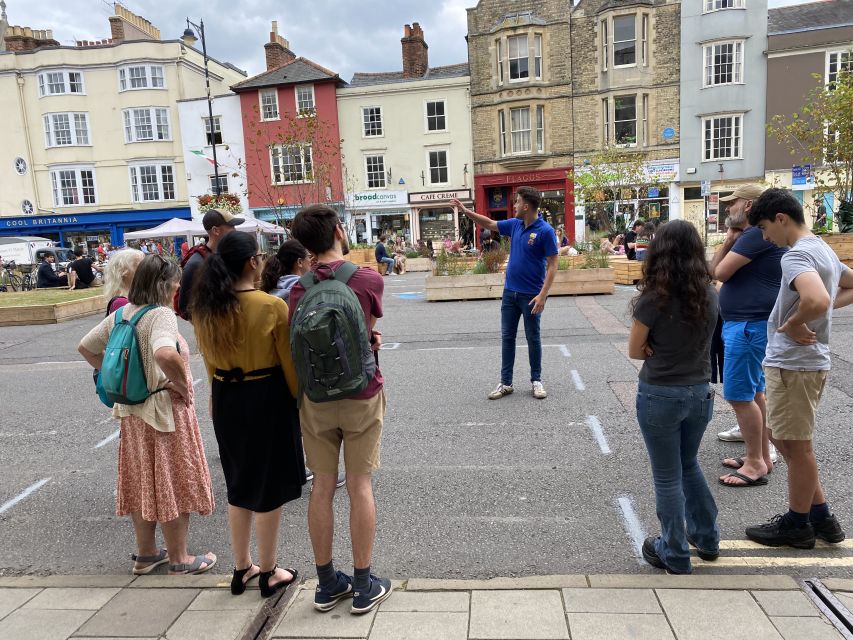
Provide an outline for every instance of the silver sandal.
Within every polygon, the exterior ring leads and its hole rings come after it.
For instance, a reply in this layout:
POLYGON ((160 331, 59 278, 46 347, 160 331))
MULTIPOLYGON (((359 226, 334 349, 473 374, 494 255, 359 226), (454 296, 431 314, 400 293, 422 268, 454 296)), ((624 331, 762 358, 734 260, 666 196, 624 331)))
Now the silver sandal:
POLYGON ((168 562, 168 555, 167 550, 164 548, 156 555, 143 556, 135 554, 131 554, 131 559, 137 563, 149 563, 148 565, 142 568, 138 568, 134 567, 132 573, 135 575, 145 575, 150 573, 159 566, 168 562))
POLYGON ((217 562, 216 554, 210 553, 203 555, 197 555, 192 563, 172 564, 169 565, 169 573, 172 575, 192 575, 204 573, 212 568, 217 562), (208 566, 201 567, 205 562, 208 566), (212 561, 210 557, 212 555, 212 561))

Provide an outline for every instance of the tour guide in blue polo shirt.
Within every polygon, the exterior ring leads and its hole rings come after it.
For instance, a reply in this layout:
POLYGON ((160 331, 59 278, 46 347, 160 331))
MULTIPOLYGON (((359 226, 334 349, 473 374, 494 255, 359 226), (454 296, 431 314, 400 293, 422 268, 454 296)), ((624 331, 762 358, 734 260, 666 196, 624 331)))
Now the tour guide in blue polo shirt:
POLYGON ((516 346, 516 337, 519 320, 523 315, 528 349, 533 397, 543 399, 548 395, 541 381, 541 366, 542 354, 540 334, 540 316, 545 307, 546 300, 557 270, 558 246, 554 229, 542 219, 538 211, 542 198, 540 192, 530 187, 523 186, 517 189, 514 207, 515 218, 508 220, 496 221, 468 209, 457 200, 452 203, 478 225, 511 238, 509 263, 507 267, 501 310, 502 359, 501 382, 488 397, 492 399, 499 399, 513 392, 513 374, 516 346))

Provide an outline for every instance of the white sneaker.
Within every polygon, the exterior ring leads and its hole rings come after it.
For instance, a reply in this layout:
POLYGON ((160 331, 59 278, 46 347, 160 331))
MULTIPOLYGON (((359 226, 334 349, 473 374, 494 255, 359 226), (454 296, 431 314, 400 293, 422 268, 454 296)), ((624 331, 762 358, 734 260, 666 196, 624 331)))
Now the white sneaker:
POLYGON ((773 464, 777 464, 776 463, 778 459, 778 453, 776 448, 771 442, 769 445, 770 459, 773 464))
POLYGON ((718 432, 718 439, 722 441, 729 442, 744 442, 741 431, 738 425, 735 425, 734 427, 726 431, 718 432))
POLYGON ((499 399, 507 395, 512 394, 514 390, 512 386, 501 383, 488 396, 489 400, 494 400, 499 399))
POLYGON ((547 397, 547 393, 541 381, 534 381, 532 384, 532 392, 534 397, 538 399, 543 399, 547 397))

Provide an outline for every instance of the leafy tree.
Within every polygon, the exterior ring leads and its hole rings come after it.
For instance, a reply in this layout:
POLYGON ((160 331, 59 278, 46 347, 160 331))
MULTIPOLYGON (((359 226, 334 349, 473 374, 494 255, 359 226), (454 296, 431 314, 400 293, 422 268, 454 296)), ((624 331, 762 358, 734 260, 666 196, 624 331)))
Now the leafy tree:
MULTIPOLYGON (((839 216, 841 232, 853 232, 853 198, 850 193, 853 188, 853 71, 840 71, 835 81, 815 88, 809 95, 806 103, 801 110, 789 116, 776 115, 767 126, 768 133, 782 144, 789 146, 791 154, 804 164, 811 163, 820 169, 815 172, 815 186, 819 193, 836 192, 840 199, 839 216)), ((823 81, 822 74, 814 74, 815 78, 823 81)))

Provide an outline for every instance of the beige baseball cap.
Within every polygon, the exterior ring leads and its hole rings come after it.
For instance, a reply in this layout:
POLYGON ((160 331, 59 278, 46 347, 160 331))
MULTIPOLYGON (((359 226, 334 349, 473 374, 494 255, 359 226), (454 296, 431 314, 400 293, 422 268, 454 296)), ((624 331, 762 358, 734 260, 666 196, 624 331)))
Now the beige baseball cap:
POLYGON ((753 201, 758 199, 764 191, 764 189, 758 185, 754 184, 739 185, 732 194, 728 196, 720 198, 720 202, 730 202, 737 199, 741 199, 753 201))
POLYGON ((209 232, 213 227, 223 225, 236 226, 243 223, 245 219, 240 217, 236 217, 226 210, 214 208, 207 211, 204 216, 202 223, 205 230, 209 232))

